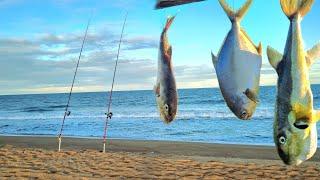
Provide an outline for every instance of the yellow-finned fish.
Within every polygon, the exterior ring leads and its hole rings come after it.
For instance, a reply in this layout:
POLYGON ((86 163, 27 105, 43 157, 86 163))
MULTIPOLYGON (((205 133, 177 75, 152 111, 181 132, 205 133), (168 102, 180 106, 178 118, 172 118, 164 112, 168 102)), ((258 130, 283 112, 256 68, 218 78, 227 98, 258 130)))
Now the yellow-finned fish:
POLYGON ((168 18, 165 26, 161 35, 159 52, 158 63, 158 71, 157 80, 156 84, 154 88, 157 103, 161 118, 164 122, 169 123, 173 121, 175 117, 177 112, 178 98, 175 79, 173 70, 172 65, 172 46, 168 43, 167 32, 174 20, 175 16, 168 18))
POLYGON ((267 53, 270 64, 275 68, 278 75, 277 94, 275 109, 274 130, 274 140, 280 157, 286 165, 298 165, 304 161, 312 157, 316 151, 317 147, 317 134, 316 123, 320 118, 320 112, 313 109, 313 95, 310 87, 309 72, 310 67, 314 62, 314 60, 320 57, 320 44, 318 44, 308 51, 305 51, 302 36, 300 22, 301 24, 302 19, 310 10, 315 0, 280 0, 281 6, 284 13, 290 21, 290 26, 287 39, 284 55, 281 54, 274 49, 268 46, 267 53))
POLYGON ((247 0, 245 4, 235 13, 226 3, 225 0, 219 0, 222 7, 228 16, 232 24, 232 27, 227 36, 223 44, 217 57, 212 52, 212 59, 216 72, 222 94, 228 106, 235 115, 240 119, 245 120, 250 119, 255 111, 258 101, 258 97, 260 78, 260 74, 262 62, 262 45, 256 46, 244 30, 240 25, 240 22, 252 3, 252 0, 247 0))

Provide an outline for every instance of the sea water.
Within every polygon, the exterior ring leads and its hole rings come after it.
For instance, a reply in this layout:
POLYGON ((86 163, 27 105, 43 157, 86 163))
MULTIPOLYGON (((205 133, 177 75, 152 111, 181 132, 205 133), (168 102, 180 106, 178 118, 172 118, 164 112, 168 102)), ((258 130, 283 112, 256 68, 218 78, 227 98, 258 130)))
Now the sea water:
MULTIPOLYGON (((273 124, 274 108, 276 93, 276 87, 261 87, 259 96, 260 102, 252 119, 248 121, 239 120, 233 114, 226 105, 222 97, 219 89, 189 89, 179 90, 179 102, 177 118, 170 124, 165 124, 160 120, 153 91, 129 91, 113 92, 112 110, 113 116, 108 125, 108 138, 113 138, 143 140, 160 140, 238 144, 248 144, 273 145, 273 124)), ((57 136, 61 125, 68 94, 42 94, 40 95, 12 95, 0 96, 0 135, 32 135, 57 136)), ((80 137, 101 138, 103 135, 108 98, 108 92, 96 92, 94 93, 74 93, 72 96, 70 106, 71 115, 66 119, 64 129, 63 136, 80 137)), ((314 96, 314 104, 315 108, 320 109, 320 85, 315 85, 312 87, 314 96)))

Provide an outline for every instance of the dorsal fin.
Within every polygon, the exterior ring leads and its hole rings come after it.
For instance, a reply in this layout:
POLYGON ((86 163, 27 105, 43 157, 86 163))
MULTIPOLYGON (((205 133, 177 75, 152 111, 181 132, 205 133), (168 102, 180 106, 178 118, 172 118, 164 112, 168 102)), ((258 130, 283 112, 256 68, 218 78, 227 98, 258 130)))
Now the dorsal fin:
POLYGON ((262 49, 262 45, 261 41, 257 47, 243 28, 242 28, 240 29, 244 36, 250 41, 253 46, 255 46, 256 50, 257 50, 258 54, 262 56, 263 51, 262 49))
POLYGON ((273 48, 269 46, 267 48, 267 54, 269 62, 274 69, 277 70, 278 64, 282 61, 283 57, 283 55, 273 48))
POLYGON ((281 7, 286 16, 290 19, 294 18, 298 13, 301 17, 304 17, 310 10, 314 2, 314 0, 280 0, 281 7))
POLYGON ((312 122, 316 122, 315 123, 320 121, 320 110, 313 110, 313 113, 312 122))
POLYGON ((309 66, 310 68, 311 66, 315 61, 316 60, 319 58, 320 58, 320 43, 317 43, 314 47, 307 51, 307 63, 309 66))
POLYGON ((263 50, 261 41, 257 47, 257 50, 260 56, 261 55, 262 57, 263 50))
POLYGON ((247 0, 245 4, 236 12, 233 11, 231 7, 227 4, 225 0, 219 0, 220 5, 221 5, 225 12, 228 16, 230 20, 231 22, 232 20, 232 22, 236 20, 241 21, 244 16, 248 10, 253 1, 254 0, 247 0))
POLYGON ((218 61, 217 57, 212 53, 214 52, 211 52, 212 60, 212 62, 215 68, 216 68, 217 61, 218 61))

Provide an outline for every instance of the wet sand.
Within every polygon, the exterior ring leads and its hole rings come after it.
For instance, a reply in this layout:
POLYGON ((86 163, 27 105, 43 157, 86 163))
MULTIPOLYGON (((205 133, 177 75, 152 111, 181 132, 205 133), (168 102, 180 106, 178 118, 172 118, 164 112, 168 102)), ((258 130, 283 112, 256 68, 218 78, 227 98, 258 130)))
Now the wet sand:
POLYGON ((4 136, 0 136, 0 179, 7 178, 64 179, 99 179, 103 178, 120 179, 132 178, 141 179, 178 179, 182 178, 189 179, 221 179, 225 178, 240 179, 252 179, 271 178, 275 179, 294 178, 298 178, 317 179, 320 175, 320 158, 319 149, 315 156, 310 160, 297 167, 293 166, 285 166, 279 159, 274 147, 264 146, 231 145, 217 144, 157 141, 109 140, 107 147, 107 153, 101 153, 102 147, 102 141, 94 139, 64 138, 62 145, 62 152, 57 152, 57 139, 50 137, 28 137, 20 136, 14 137, 4 136))

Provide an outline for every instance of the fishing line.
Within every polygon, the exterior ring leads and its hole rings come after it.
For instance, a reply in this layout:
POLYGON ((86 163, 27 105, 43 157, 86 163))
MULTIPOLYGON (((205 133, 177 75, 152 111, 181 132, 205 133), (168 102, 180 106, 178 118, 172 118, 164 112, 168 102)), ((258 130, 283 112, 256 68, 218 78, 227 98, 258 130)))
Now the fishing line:
POLYGON ((235 0, 233 0, 233 11, 235 11, 235 0))
POLYGON ((113 114, 112 113, 110 110, 111 110, 112 101, 112 97, 114 85, 115 79, 118 63, 120 53, 121 45, 123 37, 124 29, 126 24, 128 13, 128 11, 125 16, 125 19, 123 24, 120 38, 118 48, 117 54, 116 61, 114 69, 112 84, 109 96, 109 101, 107 110, 105 123, 103 139, 103 151, 105 154, 106 145, 106 141, 107 131, 108 123, 109 119, 111 119, 113 114))
MULTIPOLYGON (((236 14, 235 14, 235 0, 233 0, 233 12, 234 12, 234 16, 236 16, 236 14)), ((234 18, 235 18, 235 17, 234 18)))
POLYGON ((66 117, 70 116, 71 112, 72 111, 69 111, 70 102, 74 86, 75 81, 79 66, 82 55, 83 50, 85 42, 87 38, 87 35, 88 31, 91 21, 93 13, 91 13, 91 15, 88 21, 87 26, 86 28, 84 37, 82 43, 80 52, 77 63, 73 78, 73 79, 70 91, 68 97, 67 105, 66 106, 64 116, 63 118, 61 128, 58 137, 59 142, 58 149, 59 153, 61 151, 61 147, 62 135, 65 122, 66 117))

